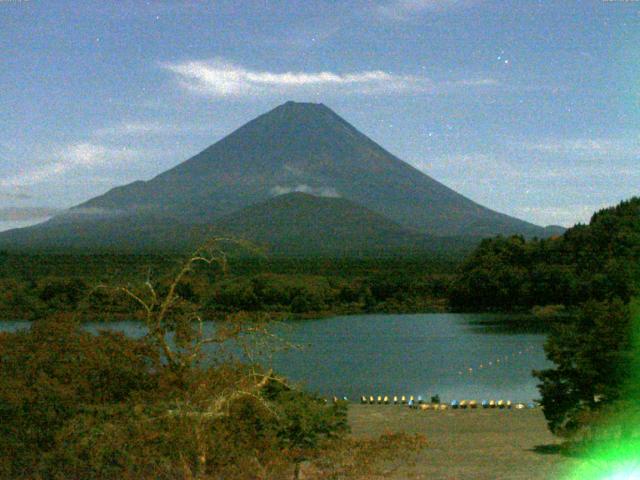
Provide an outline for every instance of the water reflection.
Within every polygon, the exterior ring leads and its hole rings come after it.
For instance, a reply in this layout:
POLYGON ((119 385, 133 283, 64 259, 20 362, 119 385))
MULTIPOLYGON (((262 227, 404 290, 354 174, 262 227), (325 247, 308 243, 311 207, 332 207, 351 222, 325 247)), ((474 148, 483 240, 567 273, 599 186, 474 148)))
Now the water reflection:
POLYGON ((470 332, 478 334, 503 334, 507 335, 518 334, 536 334, 545 335, 551 330, 552 320, 538 317, 528 314, 460 314, 468 324, 470 332))

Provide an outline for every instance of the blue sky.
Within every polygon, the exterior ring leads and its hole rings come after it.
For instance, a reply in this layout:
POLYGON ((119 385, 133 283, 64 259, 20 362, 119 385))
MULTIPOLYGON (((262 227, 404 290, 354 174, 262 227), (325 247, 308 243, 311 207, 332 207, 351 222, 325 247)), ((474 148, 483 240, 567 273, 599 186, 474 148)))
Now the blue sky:
POLYGON ((594 210, 640 193, 640 1, 503 0, 233 1, 90 1, 0 0, 0 229, 32 223, 62 208, 66 208, 135 179, 148 179, 188 158, 258 115, 288 100, 323 102, 392 153, 463 194, 487 206, 536 223, 569 225, 587 221, 594 210))

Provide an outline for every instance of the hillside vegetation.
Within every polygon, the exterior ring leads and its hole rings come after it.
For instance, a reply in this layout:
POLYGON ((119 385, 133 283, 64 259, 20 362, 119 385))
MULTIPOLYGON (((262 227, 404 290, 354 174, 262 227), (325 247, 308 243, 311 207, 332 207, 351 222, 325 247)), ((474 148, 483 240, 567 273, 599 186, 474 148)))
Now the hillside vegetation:
MULTIPOLYGON (((251 362, 254 340, 262 348, 274 348, 272 335, 262 315, 225 314, 213 333, 205 337, 202 327, 202 307, 190 289, 189 277, 223 275, 227 268, 226 259, 218 244, 210 243, 181 264, 164 283, 145 282, 137 287, 124 284, 105 285, 103 290, 131 301, 121 305, 146 326, 147 335, 133 340, 120 333, 101 331, 94 335, 83 329, 79 321, 86 312, 76 311, 74 315, 41 312, 30 329, 0 334, 0 479, 190 479, 207 480, 271 478, 300 478, 303 467, 314 472, 316 478, 369 478, 380 473, 385 463, 395 458, 405 458, 425 445, 420 436, 386 435, 365 442, 344 437, 348 430, 345 401, 330 402, 290 386, 286 379, 251 362), (205 359, 202 347, 211 343, 220 346, 232 341, 243 343, 244 360, 216 351, 205 359)), ((66 301, 78 301, 69 292, 71 285, 51 291, 46 297, 66 301)))
POLYGON ((576 306, 588 300, 602 300, 617 297, 626 303, 637 291, 637 286, 640 279, 640 198, 634 198, 619 205, 596 212, 588 225, 577 225, 562 235, 545 239, 525 240, 522 236, 500 237, 483 240, 481 244, 461 266, 450 293, 452 308, 474 311, 528 309, 534 306, 560 304, 567 306, 576 306))

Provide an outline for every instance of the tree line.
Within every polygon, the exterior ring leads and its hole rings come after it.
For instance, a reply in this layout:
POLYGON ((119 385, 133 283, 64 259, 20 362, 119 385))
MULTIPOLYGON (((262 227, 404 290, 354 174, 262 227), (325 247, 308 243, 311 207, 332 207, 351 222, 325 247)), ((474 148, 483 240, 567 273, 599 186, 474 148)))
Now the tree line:
MULTIPOLYGON (((222 279, 201 268, 179 285, 180 293, 185 300, 204 305, 213 319, 219 314, 241 311, 263 312, 294 317, 309 317, 366 312, 407 312, 438 311, 444 309, 452 276, 450 266, 434 265, 423 259, 372 260, 294 259, 232 259, 230 263, 230 273, 222 279)), ((12 320, 21 319, 30 320, 49 314, 84 310, 86 319, 110 321, 131 318, 131 300, 94 287, 100 284, 118 281, 133 284, 140 283, 151 274, 158 289, 166 289, 171 280, 171 272, 179 262, 179 258, 103 255, 92 259, 82 256, 31 256, 0 254, 0 318, 12 320)))
POLYGON ((611 208, 596 212, 588 225, 580 224, 567 230, 563 235, 545 239, 525 240, 522 236, 500 237, 483 240, 479 246, 461 265, 449 293, 451 307, 455 309, 476 311, 491 310, 504 311, 526 309, 539 305, 562 304, 569 307, 578 305, 588 300, 601 301, 616 297, 627 303, 637 291, 636 287, 640 278, 640 227, 638 223, 638 207, 640 199, 635 198, 611 208))

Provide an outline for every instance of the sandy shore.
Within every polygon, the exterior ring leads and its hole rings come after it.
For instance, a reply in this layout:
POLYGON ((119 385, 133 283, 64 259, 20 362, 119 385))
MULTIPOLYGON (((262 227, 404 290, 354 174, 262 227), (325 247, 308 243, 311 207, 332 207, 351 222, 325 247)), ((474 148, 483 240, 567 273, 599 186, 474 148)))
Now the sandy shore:
POLYGON ((413 410, 403 406, 383 405, 352 405, 349 409, 349 418, 354 437, 377 436, 386 432, 421 433, 427 438, 428 446, 418 455, 416 464, 404 466, 384 477, 388 479, 458 479, 481 480, 516 479, 562 479, 564 471, 572 466, 574 460, 550 452, 559 441, 548 430, 541 410, 449 410, 441 412, 413 410))

